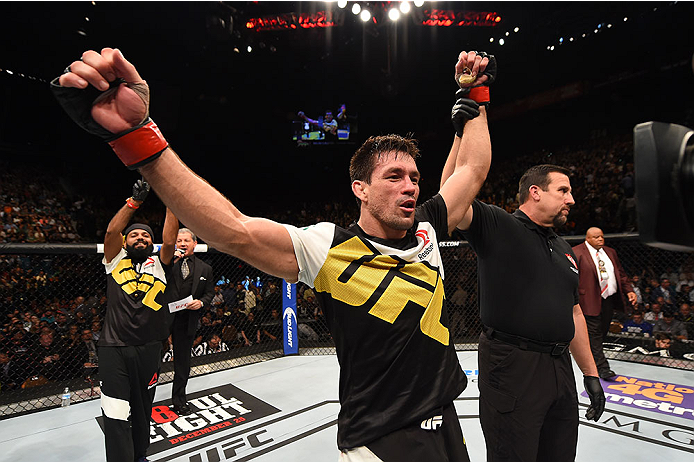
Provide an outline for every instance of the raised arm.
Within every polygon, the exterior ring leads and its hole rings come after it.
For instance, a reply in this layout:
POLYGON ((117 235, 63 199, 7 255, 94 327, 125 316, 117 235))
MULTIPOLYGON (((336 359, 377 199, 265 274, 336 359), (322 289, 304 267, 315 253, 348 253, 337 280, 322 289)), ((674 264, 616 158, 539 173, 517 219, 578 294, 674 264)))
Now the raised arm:
POLYGON ((110 221, 106 230, 104 240, 104 256, 107 262, 111 262, 116 257, 123 247, 124 239, 122 232, 133 217, 136 211, 144 201, 149 193, 150 187, 144 180, 137 180, 133 186, 133 192, 132 196, 128 198, 123 206, 110 221))
POLYGON ((293 282, 298 279, 298 266, 289 234, 282 225, 268 220, 246 216, 218 191, 190 170, 173 151, 149 116, 149 89, 133 65, 117 50, 105 48, 100 52, 86 51, 81 60, 73 62, 62 76, 52 82, 52 88, 59 102, 78 125, 108 142, 123 162, 131 169, 138 168, 167 206, 205 241, 219 250, 237 257, 265 272, 293 282))
POLYGON ((294 282, 298 279, 298 265, 289 233, 282 225, 267 219, 249 217, 243 214, 226 198, 202 178, 193 173, 170 148, 167 148, 158 159, 144 166, 140 170, 156 191, 162 200, 186 225, 192 229, 206 242, 218 250, 227 253, 243 260, 264 272, 294 282))
POLYGON ((167 206, 165 220, 162 235, 162 245, 160 251, 160 259, 165 265, 169 265, 172 260, 179 227, 179 223, 177 218, 171 210, 167 206))
MULTIPOLYGON (((460 91, 456 96, 470 96, 471 98, 458 98, 452 112, 452 119, 457 132, 443 171, 440 192, 447 205, 449 233, 457 227, 467 229, 472 219, 472 202, 486 178, 491 162, 491 143, 488 129, 486 107, 479 105, 479 117, 471 113, 473 103, 488 103, 488 93, 481 95, 471 90, 470 95, 460 95, 460 91)), ((480 56, 473 52, 468 53, 462 52, 456 65, 456 75, 462 74, 464 69, 470 69, 473 75, 481 75, 470 85, 478 85, 491 82, 494 78, 484 73, 490 58, 480 56)))

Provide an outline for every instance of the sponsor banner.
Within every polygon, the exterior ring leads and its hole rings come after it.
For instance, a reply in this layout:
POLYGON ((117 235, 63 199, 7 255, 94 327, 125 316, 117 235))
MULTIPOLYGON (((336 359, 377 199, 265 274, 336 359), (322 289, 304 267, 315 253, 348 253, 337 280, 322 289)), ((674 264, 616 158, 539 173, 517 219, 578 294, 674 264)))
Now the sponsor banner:
MULTIPOLYGON (((579 411, 580 419, 580 424, 611 432, 620 435, 690 453, 694 453, 694 429, 688 426, 680 425, 614 410, 606 409, 598 422, 585 420, 583 410, 579 411)), ((588 406, 581 403, 582 408, 588 406)))
MULTIPOLYGON (((231 385, 226 385, 210 389, 187 394, 188 400, 192 413, 185 416, 179 416, 168 407, 172 400, 159 401, 153 404, 150 425, 150 447, 148 451, 148 455, 156 454, 169 449, 182 446, 206 436, 226 433, 248 423, 275 413, 280 412, 280 410, 231 385)), ((96 418, 103 431, 103 417, 96 418)))
POLYGON ((283 294, 282 298, 283 306, 283 317, 282 317, 284 337, 283 339, 285 355, 298 354, 298 325, 296 311, 296 284, 291 284, 283 280, 283 294))
POLYGON ((267 460, 288 460, 282 455, 281 448, 290 444, 336 425, 339 408, 339 403, 335 401, 326 401, 301 410, 269 420, 258 426, 247 426, 220 438, 212 439, 205 444, 184 448, 179 451, 174 450, 156 460, 156 462, 197 462, 248 461, 269 453, 275 453, 267 460))
MULTIPOLYGON (((622 375, 618 375, 609 381, 601 380, 606 399, 607 405, 618 404, 634 408, 649 410, 661 414, 694 420, 694 387, 664 382, 653 381, 641 378, 622 375)), ((587 393, 583 391, 580 395, 588 399, 587 393)))

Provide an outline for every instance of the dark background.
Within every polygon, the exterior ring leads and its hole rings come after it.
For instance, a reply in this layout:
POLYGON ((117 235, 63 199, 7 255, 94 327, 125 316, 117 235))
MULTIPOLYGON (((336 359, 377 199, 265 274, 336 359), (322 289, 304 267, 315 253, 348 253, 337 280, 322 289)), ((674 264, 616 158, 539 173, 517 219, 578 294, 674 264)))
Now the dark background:
POLYGON ((433 194, 453 135, 449 117, 456 86, 451 77, 460 50, 484 50, 496 55, 500 71, 492 87, 491 128, 495 166, 520 154, 630 133, 635 124, 650 119, 691 125, 694 84, 691 62, 694 42, 691 21, 694 5, 688 2, 444 2, 426 3, 422 8, 497 12, 503 20, 495 27, 426 27, 407 16, 394 25, 383 16, 390 2, 369 2, 379 24, 363 23, 346 8, 339 27, 258 32, 244 27, 249 18, 290 12, 309 13, 338 7, 324 2, 81 2, 1 2, 0 12, 0 155, 8 161, 40 165, 79 182, 82 188, 121 203, 137 173, 126 170, 105 144, 75 126, 55 103, 47 84, 85 50, 116 46, 135 65, 152 89, 151 115, 182 159, 248 213, 267 206, 288 207, 305 201, 351 200, 347 170, 350 155, 367 136, 386 133, 413 134, 422 148, 423 197, 433 194), (330 107, 333 111, 346 102, 349 113, 360 116, 356 145, 297 147, 291 140, 291 122, 299 109, 314 117, 330 107), (562 98, 560 88, 573 83, 578 90, 576 97, 562 98), (539 96, 549 90, 554 96, 539 96))

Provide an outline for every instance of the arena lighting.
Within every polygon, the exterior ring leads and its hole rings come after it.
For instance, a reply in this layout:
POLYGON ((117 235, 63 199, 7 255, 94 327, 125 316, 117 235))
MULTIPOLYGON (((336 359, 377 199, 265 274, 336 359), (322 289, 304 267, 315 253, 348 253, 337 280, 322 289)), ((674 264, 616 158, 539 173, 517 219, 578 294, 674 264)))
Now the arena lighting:
POLYGON ((360 18, 363 22, 367 22, 371 19, 371 15, 370 11, 366 10, 362 10, 360 14, 360 18))
POLYGON ((249 44, 249 46, 247 46, 247 50, 249 54, 250 53, 252 52, 252 48, 249 44))
POLYGON ((505 42, 503 38, 499 39, 499 45, 503 46, 505 42))
POLYGON ((505 34, 505 36, 509 36, 510 34, 511 33, 507 31, 505 34))
POLYGON ((490 41, 490 43, 494 42, 494 38, 492 36, 489 41, 490 41))
POLYGON ((464 26, 487 26, 492 27, 498 25, 501 21, 501 17, 498 13, 494 12, 462 11, 444 10, 433 9, 422 11, 422 25, 429 26, 457 27, 464 26))
POLYGON ((515 33, 519 32, 519 27, 515 27, 514 30, 515 33))
POLYGON ((337 4, 340 9, 344 9, 347 5, 347 0, 338 0, 337 3, 337 4))
POLYGON ((399 8, 401 13, 406 14, 408 13, 412 10, 408 1, 403 1, 402 3, 401 1, 399 8))
POLYGON ((397 21, 400 17, 400 11, 396 8, 391 8, 388 13, 388 17, 393 21, 397 21))
POLYGON ((422 7, 424 3, 424 0, 414 0, 413 3, 415 7, 422 7))
POLYGON ((301 28, 305 29, 316 28, 324 28, 336 26, 335 18, 339 17, 339 13, 333 14, 333 11, 318 11, 314 13, 284 13, 279 15, 251 18, 246 22, 246 28, 258 31, 277 30, 296 29, 301 28))
POLYGON ((361 11, 361 5, 358 3, 354 3, 351 10, 354 15, 359 15, 359 14, 361 11))

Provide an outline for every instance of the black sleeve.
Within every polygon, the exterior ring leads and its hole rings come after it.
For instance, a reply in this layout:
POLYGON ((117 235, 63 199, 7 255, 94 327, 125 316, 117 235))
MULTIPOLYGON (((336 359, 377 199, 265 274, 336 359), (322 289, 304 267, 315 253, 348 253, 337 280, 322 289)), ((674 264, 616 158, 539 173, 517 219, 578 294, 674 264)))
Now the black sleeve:
POLYGON ((439 241, 443 240, 449 236, 448 229, 447 207, 443 198, 440 194, 436 194, 435 196, 418 206, 415 213, 416 220, 420 222, 428 222, 434 227, 439 241))
POLYGON ((203 262, 201 262, 203 265, 203 270, 202 275, 206 278, 205 285, 204 294, 200 299, 204 304, 205 307, 209 307, 212 299, 214 295, 214 290, 215 282, 213 278, 213 272, 211 266, 203 262))
POLYGON ((462 237, 468 241, 475 252, 479 257, 483 257, 493 243, 499 227, 500 219, 505 216, 512 217, 507 212, 497 207, 476 200, 472 202, 473 212, 473 217, 469 228, 465 231, 459 230, 455 231, 461 233, 462 237))

